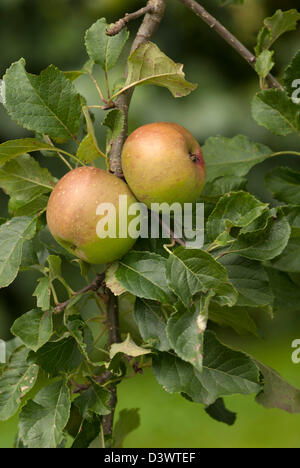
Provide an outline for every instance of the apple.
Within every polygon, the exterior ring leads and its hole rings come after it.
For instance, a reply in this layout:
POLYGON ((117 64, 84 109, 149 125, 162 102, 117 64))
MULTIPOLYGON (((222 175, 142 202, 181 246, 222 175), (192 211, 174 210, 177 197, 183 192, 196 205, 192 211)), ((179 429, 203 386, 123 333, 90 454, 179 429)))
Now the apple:
POLYGON ((124 145, 122 153, 122 168, 127 183, 138 200, 146 204, 149 209, 152 203, 166 203, 171 204, 177 201, 181 204, 195 202, 201 193, 205 184, 206 170, 201 147, 189 131, 177 124, 166 122, 159 122, 145 125, 137 129, 129 136, 124 145))
POLYGON ((128 236, 128 224, 131 219, 126 208, 119 207, 119 195, 123 196, 128 207, 137 201, 124 181, 105 171, 94 167, 86 166, 72 170, 61 179, 55 187, 50 197, 47 208, 47 221, 49 229, 56 241, 77 257, 89 263, 100 264, 109 263, 124 256, 132 247, 136 240, 128 236), (115 236, 99 237, 99 222, 103 222, 105 232, 109 226, 115 226, 115 236), (123 234, 119 234, 122 226, 123 234), (109 205, 99 205, 104 203, 109 205), (102 207, 100 211, 98 206, 102 207))

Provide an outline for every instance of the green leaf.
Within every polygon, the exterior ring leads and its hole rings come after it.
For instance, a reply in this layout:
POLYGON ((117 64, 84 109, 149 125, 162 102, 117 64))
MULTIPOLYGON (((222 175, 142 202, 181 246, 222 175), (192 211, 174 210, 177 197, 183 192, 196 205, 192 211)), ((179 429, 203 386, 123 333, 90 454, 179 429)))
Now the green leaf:
POLYGON ((168 321, 167 328, 167 335, 172 348, 181 359, 191 364, 200 372, 202 372, 203 360, 203 353, 204 333, 206 329, 208 316, 208 308, 211 297, 208 294, 208 297, 198 302, 195 307, 183 314, 179 313, 172 315, 168 321))
POLYGON ((172 252, 167 262, 167 276, 169 284, 172 289, 181 300, 186 307, 188 307, 193 297, 198 293, 203 292, 205 293, 210 290, 214 292, 218 301, 224 305, 234 305, 237 299, 237 293, 234 288, 229 282, 227 273, 224 267, 220 264, 208 253, 202 250, 186 249, 179 247, 172 252))
POLYGON ((94 382, 91 382, 91 386, 86 390, 76 399, 74 403, 78 408, 84 418, 89 418, 92 412, 98 415, 105 415, 110 414, 111 410, 109 405, 110 399, 110 392, 104 388, 94 382))
POLYGON ((201 194, 200 200, 206 202, 213 203, 217 203, 220 197, 224 195, 233 191, 237 191, 242 190, 246 187, 247 179, 243 177, 233 176, 224 176, 214 180, 213 182, 209 182, 205 185, 204 189, 201 194))
POLYGON ((34 214, 46 207, 48 199, 45 195, 52 191, 55 185, 55 181, 47 169, 41 168, 37 161, 28 155, 22 155, 15 159, 7 162, 4 166, 0 167, 0 187, 11 197, 10 204, 10 208, 14 213, 15 216, 22 215, 23 213, 34 214))
POLYGON ((19 434, 24 444, 29 448, 55 448, 59 446, 63 439, 63 431, 69 419, 71 403, 69 390, 65 381, 61 380, 45 387, 35 396, 34 400, 29 401, 25 407, 21 410, 19 421, 19 434))
POLYGON ((121 110, 117 109, 113 109, 107 114, 103 124, 105 126, 108 128, 107 135, 107 143, 106 154, 109 154, 111 146, 111 145, 118 137, 122 131, 124 126, 125 118, 124 114, 121 110))
POLYGON ((119 94, 130 88, 141 85, 154 85, 167 88, 175 98, 186 96, 196 89, 197 85, 190 83, 185 80, 185 75, 183 71, 183 65, 177 64, 166 55, 152 42, 146 42, 139 46, 130 56, 128 60, 128 75, 123 89, 114 95, 119 94))
POLYGON ((300 237, 300 205, 298 206, 291 206, 283 207, 283 211, 286 216, 289 223, 291 227, 291 239, 300 237))
POLYGON ((221 258, 220 262, 226 269, 228 273, 229 279, 239 294, 238 300, 235 306, 248 307, 260 307, 272 304, 274 299, 269 283, 268 277, 260 262, 255 261, 244 258, 237 255, 228 255, 221 258))
POLYGON ((74 370, 79 367, 79 366, 83 360, 83 356, 78 348, 78 345, 73 337, 67 337, 55 342, 48 342, 35 353, 33 357, 36 363, 40 365, 43 369, 51 375, 57 375, 61 372, 69 372, 74 370))
POLYGON ((43 277, 38 279, 38 284, 33 294, 37 299, 37 307, 41 309, 43 311, 48 311, 50 307, 51 290, 50 289, 50 281, 48 277, 43 277))
POLYGON ((13 63, 4 76, 5 88, 5 106, 12 119, 25 128, 39 133, 48 135, 60 141, 65 141, 76 135, 80 127, 81 105, 81 99, 74 86, 71 81, 67 79, 59 69, 51 65, 38 76, 27 73, 25 69, 25 62, 23 58, 20 61, 13 63))
POLYGON ((252 105, 252 115, 259 125, 263 126, 276 135, 285 136, 291 133, 300 133, 300 113, 299 108, 289 97, 285 92, 278 89, 269 89, 259 93, 253 98, 252 105))
POLYGON ((125 354, 132 357, 137 357, 143 355, 145 355, 151 353, 151 350, 147 349, 141 347, 136 345, 132 339, 131 338, 129 333, 124 341, 120 343, 113 343, 110 349, 110 359, 112 360, 116 354, 121 353, 125 354))
POLYGON ((299 312, 300 292, 299 285, 292 281, 291 277, 286 273, 276 270, 272 268, 268 268, 267 271, 269 277, 271 288, 273 292, 275 298, 274 305, 274 311, 287 313, 299 312))
POLYGON ((52 282, 56 279, 60 278, 62 275, 61 267, 62 263, 62 261, 60 257, 56 255, 51 255, 47 258, 47 262, 49 266, 49 277, 51 282, 52 282))
POLYGON ((256 398, 256 402, 268 409, 273 408, 278 408, 293 414, 300 413, 300 390, 292 386, 281 378, 282 377, 275 371, 271 368, 260 362, 256 361, 256 363, 260 370, 263 376, 263 380, 264 384, 263 389, 256 398))
POLYGON ((273 59, 274 51, 264 50, 258 57, 255 65, 255 69, 258 74, 260 78, 265 79, 273 68, 275 64, 275 62, 273 62, 273 59))
POLYGON ((115 66, 118 59, 129 36, 129 31, 125 28, 117 35, 112 37, 106 35, 106 30, 109 28, 105 18, 101 18, 88 29, 85 36, 85 44, 89 57, 97 64, 101 66, 103 70, 107 71, 115 66))
POLYGON ((294 239, 290 239, 287 246, 280 256, 279 256, 272 261, 272 266, 282 271, 293 273, 300 273, 300 238, 296 238, 294 239))
POLYGON ((274 198, 279 201, 289 204, 300 205, 300 172, 295 171, 289 168, 285 168, 277 167, 268 173, 265 178, 265 183, 267 188, 271 193, 274 198))
POLYGON ((172 393, 186 393, 194 402, 201 403, 207 406, 213 404, 219 397, 234 394, 251 394, 256 393, 260 390, 258 369, 252 360, 244 354, 230 349, 226 347, 218 341, 212 332, 205 332, 204 351, 203 372, 201 373, 195 369, 192 365, 181 360, 175 356, 168 353, 162 353, 154 357, 153 363, 155 377, 167 392, 172 393))
POLYGON ((120 411, 118 420, 117 420, 114 431, 114 448, 122 448, 125 438, 132 432, 137 429, 140 425, 140 420, 139 409, 135 408, 130 410, 124 409, 120 411))
POLYGON ((255 323, 250 314, 254 310, 243 306, 241 307, 237 306, 229 307, 222 307, 212 301, 209 308, 209 319, 217 324, 222 327, 229 327, 236 331, 240 335, 247 335, 251 334, 257 336, 257 327, 255 323))
POLYGON ((226 245, 231 238, 230 234, 232 227, 245 227, 249 225, 265 211, 268 205, 261 202, 249 193, 240 191, 226 194, 219 200, 215 208, 209 217, 206 227, 208 238, 217 245, 226 245))
POLYGON ((173 298, 171 292, 169 291, 166 276, 166 259, 154 253, 146 252, 138 252, 132 251, 119 262, 119 267, 115 274, 117 279, 126 290, 139 297, 147 299, 156 300, 163 303, 167 303, 172 302, 173 298))
POLYGON ((279 209, 275 218, 269 216, 266 227, 250 232, 241 233, 236 241, 232 245, 230 250, 234 253, 238 253, 242 256, 250 259, 262 261, 272 260, 274 258, 280 255, 286 247, 290 237, 291 229, 287 219, 284 215, 283 211, 279 209))
POLYGON ((245 136, 240 135, 231 139, 229 138, 219 136, 209 138, 203 147, 203 153, 207 168, 207 182, 210 182, 219 177, 228 176, 243 177, 249 172, 251 168, 260 163, 272 155, 272 151, 266 146, 255 143, 245 136))
POLYGON ((29 217, 18 217, 10 220, 0 226, 0 287, 6 287, 14 281, 18 273, 22 258, 22 251, 24 243, 34 237, 36 229, 36 220, 29 217))
POLYGON ((155 302, 137 298, 135 305, 134 314, 134 318, 137 324, 141 335, 144 341, 148 343, 152 347, 161 351, 166 351, 170 349, 170 344, 167 337, 166 332, 166 323, 162 313, 161 306, 155 302))
POLYGON ((80 77, 84 74, 84 71, 82 70, 73 70, 69 71, 64 71, 64 74, 66 78, 73 82, 74 81, 80 77))
POLYGON ((264 25, 260 32, 258 36, 258 41, 257 45, 255 49, 257 57, 264 49, 269 49, 278 38, 285 33, 296 29, 297 23, 300 19, 300 13, 294 9, 285 11, 279 10, 271 17, 269 17, 264 20, 264 25))
POLYGON ((15 336, 19 337, 26 346, 34 351, 36 351, 40 348, 46 343, 47 343, 51 336, 53 331, 52 319, 52 315, 49 311, 46 315, 42 310, 34 309, 24 314, 15 321, 11 329, 11 331, 15 336))
MULTIPOLYGON (((291 97, 298 87, 299 89, 300 81, 300 49, 296 54, 291 63, 287 68, 285 71, 284 78, 284 84, 287 91, 291 97)), ((297 95, 296 99, 300 97, 298 92, 297 95)))
POLYGON ((17 411, 21 403, 21 399, 32 389, 36 381, 38 373, 38 366, 29 359, 27 359, 29 351, 24 347, 20 347, 13 352, 6 367, 5 367, 0 379, 0 421, 6 420, 13 416, 17 411))
POLYGON ((230 411, 225 407, 224 400, 221 398, 219 398, 211 405, 205 408, 206 413, 211 417, 217 421, 222 422, 230 426, 231 426, 235 423, 237 415, 234 413, 230 411))
POLYGON ((96 160, 97 159, 102 156, 102 154, 99 150, 98 146, 95 144, 95 140, 93 136, 91 134, 87 134, 81 142, 77 152, 77 158, 84 162, 85 163, 89 163, 96 160))
POLYGON ((71 448, 89 448, 89 446, 93 441, 99 434, 101 429, 101 418, 93 414, 88 420, 86 419, 82 421, 81 429, 76 436, 71 448))

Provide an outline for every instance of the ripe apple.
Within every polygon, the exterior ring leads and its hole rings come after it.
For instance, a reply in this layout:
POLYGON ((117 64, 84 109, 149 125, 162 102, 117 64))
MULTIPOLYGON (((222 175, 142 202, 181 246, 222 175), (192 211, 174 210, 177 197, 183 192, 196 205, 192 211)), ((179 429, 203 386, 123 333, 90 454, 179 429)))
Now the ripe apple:
POLYGON ((128 214, 127 207, 119 209, 119 195, 125 196, 128 207, 137 201, 125 182, 113 175, 101 169, 86 166, 72 170, 63 177, 54 188, 49 200, 47 210, 47 221, 49 229, 56 241, 73 254, 87 262, 98 264, 110 263, 126 254, 132 247, 136 239, 131 238, 128 234, 127 229, 131 218, 128 214), (105 218, 108 225, 115 225, 116 237, 108 237, 100 238, 97 231, 98 223, 102 220, 104 225, 105 218), (111 204, 108 208, 103 204, 99 212, 99 205, 105 203, 111 204), (123 234, 119 233, 123 225, 123 234))
POLYGON ((183 127, 177 124, 165 122, 158 122, 145 125, 137 129, 129 136, 124 145, 122 155, 122 168, 127 183, 138 200, 151 208, 151 203, 166 203, 171 204, 175 202, 184 203, 195 202, 201 193, 205 184, 206 170, 201 147, 192 135, 183 127))

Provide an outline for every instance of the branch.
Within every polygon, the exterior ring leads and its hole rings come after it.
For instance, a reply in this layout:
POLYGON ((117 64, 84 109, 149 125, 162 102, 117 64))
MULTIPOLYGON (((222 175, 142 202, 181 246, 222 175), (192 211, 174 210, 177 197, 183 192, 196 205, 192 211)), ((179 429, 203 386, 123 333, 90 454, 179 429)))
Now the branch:
MULTIPOLYGON (((110 169, 112 173, 119 177, 122 177, 121 157, 122 149, 128 133, 128 118, 129 106, 133 95, 134 89, 129 89, 120 95, 116 101, 116 107, 122 111, 125 117, 123 129, 118 138, 113 142, 110 154, 110 169)), ((138 46, 151 39, 161 21, 162 20, 165 8, 165 0, 149 0, 145 8, 149 8, 149 12, 146 14, 131 48, 131 53, 135 51, 138 46)))
POLYGON ((135 12, 131 13, 130 14, 126 13, 124 18, 120 19, 107 30, 106 33, 109 36, 114 36, 118 34, 123 29, 126 27, 127 23, 140 17, 143 16, 148 13, 151 13, 153 9, 153 5, 149 3, 144 7, 135 12))
MULTIPOLYGON (((190 9, 207 24, 213 29, 232 47, 249 63, 252 68, 255 68, 256 58, 242 43, 215 18, 202 7, 199 3, 194 0, 179 0, 190 9)), ((282 85, 278 82, 272 74, 269 74, 267 78, 268 83, 270 87, 275 88, 283 89, 282 85)))
MULTIPOLYGON (((121 338, 119 321, 118 306, 118 299, 112 292, 108 290, 109 299, 108 303, 107 312, 107 316, 109 339, 108 343, 110 350, 111 345, 115 343, 121 342, 121 338)), ((111 394, 109 405, 112 412, 103 417, 103 429, 104 435, 111 437, 113 430, 114 415, 117 403, 117 390, 116 385, 110 385, 108 388, 111 394)))
POLYGON ((79 291, 75 292, 72 297, 68 300, 64 302, 57 305, 54 310, 54 313, 59 313, 61 312, 70 304, 74 297, 85 293, 89 291, 93 291, 96 292, 101 286, 103 282, 105 277, 105 273, 100 273, 102 274, 97 275, 93 282, 84 288, 79 291))

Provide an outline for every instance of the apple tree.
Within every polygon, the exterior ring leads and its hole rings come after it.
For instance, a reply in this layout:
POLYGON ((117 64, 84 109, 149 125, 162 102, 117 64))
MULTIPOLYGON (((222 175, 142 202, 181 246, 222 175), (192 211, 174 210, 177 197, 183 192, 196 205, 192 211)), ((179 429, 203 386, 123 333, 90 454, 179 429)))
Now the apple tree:
MULTIPOLYGON (((300 235, 300 173, 286 167, 275 169, 266 176, 265 184, 276 203, 268 205, 247 191, 247 175, 254 166, 278 155, 300 154, 297 150, 276 152, 243 134, 230 138, 211 136, 202 147, 207 172, 206 183, 198 201, 205 204, 205 243, 203 248, 187 248, 185 239, 176 239, 171 229, 164 239, 138 239, 133 248, 120 259, 103 265, 88 263, 73 246, 56 243, 49 230, 46 215, 48 201, 58 182, 56 175, 43 167, 42 158, 55 157, 62 160, 69 175, 73 169, 102 167, 119 183, 124 185, 121 161, 122 150, 128 134, 129 105, 134 92, 147 85, 164 87, 175 98, 184 98, 198 86, 186 80, 182 65, 175 63, 151 39, 170 5, 163 0, 149 0, 144 7, 109 25, 102 17, 85 34, 87 61, 81 69, 64 72, 51 65, 38 75, 29 74, 24 58, 10 65, 1 82, 1 102, 12 120, 33 133, 30 138, 8 141, 0 145, 0 187, 9 197, 9 218, 0 218, 0 287, 5 288, 13 282, 20 271, 38 271, 39 275, 35 290, 27 293, 36 297, 36 307, 18 318, 10 329, 15 338, 6 343, 7 362, 0 365, 0 420, 5 421, 18 412, 20 418, 15 447, 42 448, 65 447, 68 434, 72 439, 71 448, 103 447, 121 447, 126 434, 138 425, 139 417, 136 410, 125 410, 114 424, 118 385, 126 376, 144 372, 142 368, 151 366, 158 382, 166 391, 203 405, 209 416, 229 425, 234 423, 235 415, 225 408, 223 397, 232 394, 255 395, 257 403, 267 408, 277 408, 294 413, 300 413, 300 391, 287 383, 272 369, 240 351, 223 344, 214 331, 216 326, 232 328, 236 333, 258 333, 255 317, 283 310, 287 313, 299 311, 300 235), (110 71, 116 64, 129 36, 127 25, 133 20, 142 21, 137 34, 133 39, 126 69, 115 86, 110 80, 110 71), (91 105, 76 89, 76 80, 83 75, 89 76, 97 89, 99 100, 91 105), (69 264, 76 265, 78 278, 86 285, 75 292, 64 276, 64 267, 69 264), (97 141, 95 131, 97 107, 107 112, 103 125, 107 127, 106 141, 97 141), (125 312, 132 318, 132 330, 123 329, 120 320, 125 312), (94 74, 95 69, 102 70, 107 89, 101 87, 94 74)), ((255 53, 251 52, 195 0, 179 0, 195 15, 204 21, 245 59, 258 75, 258 90, 252 101, 252 118, 275 135, 300 134, 299 102, 300 50, 287 66, 282 80, 278 81, 271 73, 275 64, 274 44, 280 36, 296 28, 300 15, 296 10, 276 11, 272 17, 266 18, 258 35, 255 53)), ((69 229, 76 230, 83 219, 71 219, 69 229)), ((74 198, 80 180, 73 184, 74 198)), ((243 1, 228 0, 227 4, 243 1)), ((64 209, 57 204, 53 209, 64 209)))

